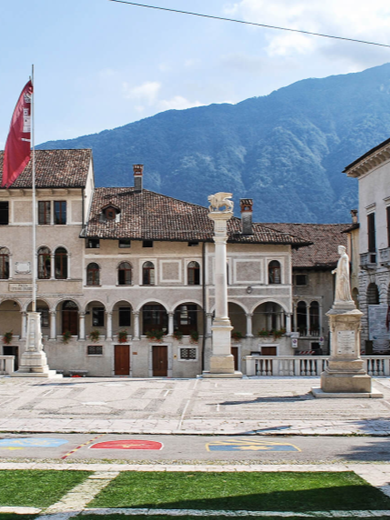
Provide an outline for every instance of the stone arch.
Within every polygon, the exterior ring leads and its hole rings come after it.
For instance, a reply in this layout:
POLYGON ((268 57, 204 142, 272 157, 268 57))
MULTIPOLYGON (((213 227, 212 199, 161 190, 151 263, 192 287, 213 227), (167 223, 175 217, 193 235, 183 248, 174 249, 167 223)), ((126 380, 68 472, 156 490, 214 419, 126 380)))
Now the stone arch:
POLYGON ((375 305, 379 304, 380 301, 379 292, 378 286, 374 283, 370 283, 367 288, 366 295, 367 306, 368 305, 375 305))

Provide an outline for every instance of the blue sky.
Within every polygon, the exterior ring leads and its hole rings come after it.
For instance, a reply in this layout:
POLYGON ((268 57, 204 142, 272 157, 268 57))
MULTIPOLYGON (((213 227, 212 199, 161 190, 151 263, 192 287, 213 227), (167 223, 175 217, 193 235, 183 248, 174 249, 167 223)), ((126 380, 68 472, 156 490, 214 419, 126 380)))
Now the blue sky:
MULTIPOLYGON (((1 8, 0 57, 0 148, 4 147, 12 112, 19 94, 31 72, 31 63, 35 64, 35 115, 36 143, 59 139, 66 139, 124 125, 169 109, 179 109, 224 102, 235 103, 250 97, 261 96, 301 79, 360 71, 390 61, 390 49, 347 43, 151 10, 100 0, 14 0, 3 3, 1 8)), ((234 1, 212 0, 154 0, 155 5, 319 32, 325 32, 390 44, 390 3, 386 0, 374 0, 360 5, 354 0, 240 0, 234 1)))

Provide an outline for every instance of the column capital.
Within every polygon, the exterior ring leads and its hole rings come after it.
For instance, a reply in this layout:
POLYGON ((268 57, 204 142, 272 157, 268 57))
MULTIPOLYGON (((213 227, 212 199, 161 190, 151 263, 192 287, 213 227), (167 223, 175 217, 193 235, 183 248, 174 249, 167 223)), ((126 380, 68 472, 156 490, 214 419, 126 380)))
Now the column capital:
POLYGON ((253 313, 245 313, 246 317, 249 318, 253 317, 253 313))
POLYGON ((85 318, 86 313, 84 312, 79 312, 79 317, 81 318, 85 318))
POLYGON ((132 310, 132 314, 136 317, 139 316, 141 311, 137 310, 133 311, 132 310))

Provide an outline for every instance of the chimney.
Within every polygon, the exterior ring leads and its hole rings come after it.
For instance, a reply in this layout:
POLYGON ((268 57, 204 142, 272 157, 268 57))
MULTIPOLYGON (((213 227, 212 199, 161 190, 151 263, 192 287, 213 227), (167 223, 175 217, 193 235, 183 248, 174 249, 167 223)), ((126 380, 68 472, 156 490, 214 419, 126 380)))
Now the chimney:
POLYGON ((252 227, 253 199, 240 199, 241 219, 242 230, 242 234, 247 235, 252 235, 253 233, 252 227))
POLYGON ((352 222, 353 224, 357 224, 358 222, 358 210, 356 209, 352 209, 350 212, 352 218, 352 222))
POLYGON ((143 186, 143 165, 141 164, 135 164, 134 166, 133 164, 134 180, 134 191, 137 192, 142 192, 143 186))

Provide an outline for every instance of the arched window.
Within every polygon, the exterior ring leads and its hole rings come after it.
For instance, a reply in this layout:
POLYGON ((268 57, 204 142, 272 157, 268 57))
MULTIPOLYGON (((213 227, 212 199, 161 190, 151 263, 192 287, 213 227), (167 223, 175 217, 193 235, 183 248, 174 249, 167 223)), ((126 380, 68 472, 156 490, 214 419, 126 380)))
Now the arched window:
POLYGON ((132 281, 132 267, 130 263, 127 262, 123 262, 119 265, 118 270, 118 284, 121 285, 131 285, 132 281))
POLYGON ((319 312, 319 304, 317 301, 313 301, 310 305, 310 335, 313 336, 319 336, 320 334, 319 312))
POLYGON ((6 247, 1 247, 0 250, 0 279, 8 279, 9 277, 9 251, 6 247))
POLYGON ((269 279, 269 284, 280 284, 281 282, 281 269, 280 264, 278 261, 274 260, 269 263, 268 267, 269 279))
POLYGON ((67 279, 68 273, 68 255, 66 249, 62 247, 58 247, 55 252, 55 279, 67 279))
POLYGON ((143 285, 154 285, 155 283, 155 272, 154 265, 152 262, 148 261, 143 264, 143 285))
POLYGON ((190 261, 187 267, 188 273, 188 285, 199 285, 200 283, 200 268, 199 263, 195 261, 190 261))
POLYGON ((76 303, 70 300, 68 300, 62 303, 62 333, 65 333, 69 331, 72 335, 78 335, 78 307, 76 303))
POLYGON ((38 251, 38 279, 50 279, 51 273, 51 256, 50 249, 46 247, 41 247, 38 251))
POLYGON ((377 285, 374 283, 370 283, 367 289, 367 304, 370 305, 378 305, 379 303, 379 291, 377 285))
POLYGON ((142 309, 143 334, 145 334, 149 331, 154 330, 161 330, 165 332, 167 331, 168 323, 168 315, 165 308, 159 304, 145 304, 142 309))
POLYGON ((87 267, 87 285, 91 286, 95 286, 100 284, 100 269, 97 263, 90 263, 87 267))

